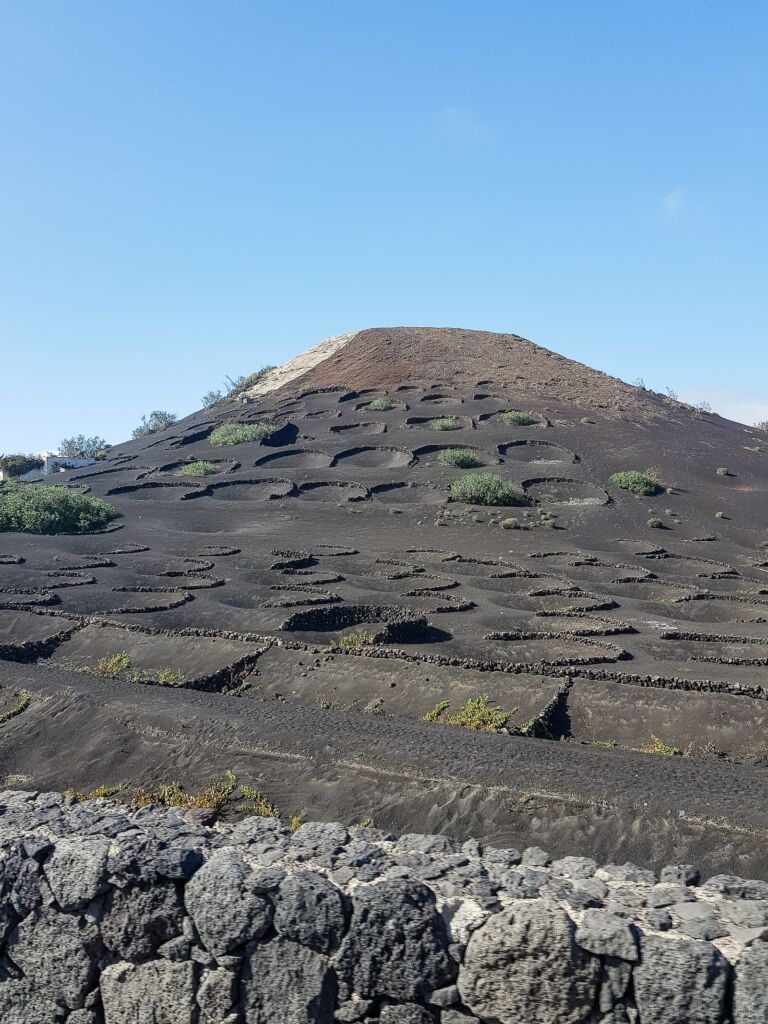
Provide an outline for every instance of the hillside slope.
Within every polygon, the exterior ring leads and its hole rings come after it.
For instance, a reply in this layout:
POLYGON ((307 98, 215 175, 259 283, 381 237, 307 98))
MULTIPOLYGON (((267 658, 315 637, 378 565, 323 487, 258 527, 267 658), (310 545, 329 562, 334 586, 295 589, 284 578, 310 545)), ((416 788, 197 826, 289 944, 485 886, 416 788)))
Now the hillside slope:
POLYGON ((29 708, 1 728, 0 768, 26 786, 89 786, 179 779, 191 787, 229 768, 258 785, 282 810, 350 820, 371 817, 380 827, 440 831, 613 857, 694 859, 706 867, 768 873, 767 723, 768 609, 767 435, 632 387, 512 336, 433 328, 392 328, 339 336, 267 376, 246 403, 225 403, 113 450, 105 463, 69 474, 68 485, 108 499, 123 513, 108 533, 50 538, 8 533, 0 536, 0 695, 12 709, 22 687, 34 695, 29 708), (470 471, 493 474, 523 495, 521 507, 490 507, 451 500, 451 487, 470 471), (659 482, 657 494, 644 498, 613 485, 612 473, 651 468, 659 482), (221 423, 268 427, 260 438, 228 446, 211 443, 221 423), (471 453, 474 471, 447 464, 452 448, 471 453), (504 730, 494 735, 449 724, 455 718, 504 730))

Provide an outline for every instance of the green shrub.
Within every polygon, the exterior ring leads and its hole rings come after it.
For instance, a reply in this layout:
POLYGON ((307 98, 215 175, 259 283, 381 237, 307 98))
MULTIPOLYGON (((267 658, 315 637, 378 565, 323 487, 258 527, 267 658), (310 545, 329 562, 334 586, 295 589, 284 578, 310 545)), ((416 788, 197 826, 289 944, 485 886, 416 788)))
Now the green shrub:
POLYGON ((502 519, 499 525, 504 529, 519 529, 519 519, 512 517, 502 519))
POLYGON ((242 796, 250 803, 241 809, 247 810, 251 814, 262 817, 278 817, 278 810, 275 804, 268 800, 258 788, 245 785, 241 785, 240 789, 242 796))
POLYGON ((432 429, 440 431, 446 431, 460 429, 462 425, 460 421, 455 417, 439 417, 430 421, 429 425, 430 425, 432 429))
POLYGON ((101 528, 120 514, 111 505, 99 498, 88 496, 61 486, 32 483, 24 484, 0 484, 0 532, 24 532, 40 534, 83 533, 101 528))
POLYGON ((24 712, 30 704, 30 694, 28 690, 23 689, 19 691, 19 696, 16 705, 11 709, 0 716, 0 724, 4 724, 8 721, 24 712))
POLYGON ((267 817, 277 817, 278 811, 275 805, 268 801, 258 789, 245 785, 238 786, 237 776, 227 768, 221 778, 213 778, 201 791, 188 793, 183 783, 176 780, 159 784, 153 788, 146 788, 141 786, 129 787, 124 783, 102 785, 88 793, 70 788, 63 790, 63 795, 78 802, 98 798, 112 800, 116 803, 138 808, 157 805, 187 809, 205 809, 220 812, 231 801, 240 797, 242 801, 234 805, 234 810, 267 817))
POLYGON ((248 375, 241 375, 234 379, 228 377, 225 386, 225 397, 231 400, 236 400, 262 380, 263 377, 276 367, 272 365, 265 365, 258 370, 248 375))
POLYGON ((120 677, 121 672, 128 670, 131 665, 130 657, 127 652, 123 651, 114 654, 105 656, 98 659, 92 669, 81 670, 103 678, 112 679, 116 679, 120 677))
POLYGON ((729 469, 725 467, 718 467, 716 471, 717 475, 720 476, 726 477, 731 475, 729 469))
POLYGON ((647 524, 649 528, 655 528, 659 529, 664 528, 664 523, 662 519, 658 517, 652 517, 648 519, 647 524))
POLYGON ((362 631, 345 634, 339 637, 337 641, 337 646, 343 649, 357 649, 363 646, 372 644, 374 641, 374 635, 368 631, 360 630, 362 631))
POLYGON ((642 472, 631 470, 626 470, 612 474, 609 479, 614 486, 642 496, 652 496, 661 492, 664 488, 650 471, 642 472))
POLYGON ((183 685, 186 681, 186 675, 178 669, 168 666, 158 669, 156 676, 157 682, 161 685, 183 685))
POLYGON ((218 465, 214 462, 203 460, 198 460, 189 463, 179 468, 178 474, 186 476, 203 476, 212 475, 220 472, 218 465))
POLYGON ((637 749, 641 752, 655 754, 669 757, 682 755, 682 750, 668 744, 658 737, 652 734, 651 741, 642 745, 637 749))
POLYGON ((98 436, 88 437, 83 434, 65 438, 61 442, 59 448, 59 455, 66 458, 97 458, 98 454, 109 447, 104 439, 98 436))
POLYGON ((438 702, 432 710, 422 717, 424 722, 443 724, 479 731, 490 732, 497 732, 504 728, 509 718, 518 712, 516 707, 508 711, 499 708, 492 708, 488 706, 489 696, 480 696, 475 698, 468 698, 464 706, 451 715, 446 714, 450 705, 450 701, 446 700, 438 702))
POLYGON ((249 424, 232 422, 223 424, 213 430, 209 436, 210 443, 215 446, 226 445, 233 445, 250 442, 261 441, 274 432, 274 426, 262 422, 249 424))
POLYGON ((458 478, 451 483, 450 490, 450 500, 471 504, 494 506, 524 506, 530 504, 529 498, 520 490, 504 481, 501 477, 488 473, 468 473, 458 478))
POLYGON ((43 459, 35 455, 13 454, 0 456, 0 470, 8 477, 15 477, 22 476, 32 470, 41 468, 44 463, 43 459))
POLYGON ((140 425, 132 431, 132 438, 137 439, 165 429, 174 423, 178 419, 176 415, 163 410, 154 410, 147 416, 143 415, 140 425))
POLYGON ((483 465, 482 461, 473 451, 466 449, 446 449, 439 452, 437 456, 437 460, 440 465, 456 468, 475 468, 483 465))
POLYGON ((531 413, 517 410, 510 410, 502 412, 499 416, 499 420, 505 425, 509 425, 528 426, 537 423, 539 419, 531 413))
POLYGON ((384 397, 380 397, 374 399, 368 403, 367 408, 372 411, 388 411, 394 408, 393 403, 388 399, 384 397))

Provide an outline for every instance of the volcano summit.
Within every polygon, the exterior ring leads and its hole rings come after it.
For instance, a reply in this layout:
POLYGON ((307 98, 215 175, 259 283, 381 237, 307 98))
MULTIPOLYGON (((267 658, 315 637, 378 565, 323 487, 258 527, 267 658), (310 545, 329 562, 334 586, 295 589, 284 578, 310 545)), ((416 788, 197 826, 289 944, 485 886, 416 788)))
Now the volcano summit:
POLYGON ((176 779, 191 791, 230 771, 283 813, 482 839, 495 844, 537 842, 554 852, 651 863, 693 859, 702 869, 768 873, 766 670, 768 663, 768 435, 607 376, 514 336, 455 329, 399 327, 336 336, 267 374, 237 402, 222 402, 157 432, 111 449, 105 462, 64 476, 66 486, 110 502, 121 515, 101 533, 47 536, 11 532, 0 535, 0 711, 13 711, 26 690, 30 703, 0 730, 0 766, 10 787, 41 788, 153 787, 176 779))

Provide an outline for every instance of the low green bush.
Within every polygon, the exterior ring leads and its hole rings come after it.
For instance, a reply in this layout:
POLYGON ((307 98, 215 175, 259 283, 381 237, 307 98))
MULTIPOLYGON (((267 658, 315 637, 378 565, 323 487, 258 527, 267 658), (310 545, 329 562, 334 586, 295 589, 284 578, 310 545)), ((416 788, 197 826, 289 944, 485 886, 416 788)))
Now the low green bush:
POLYGON ((191 476, 203 476, 212 475, 220 472, 218 465, 214 462, 203 460, 199 460, 183 465, 178 471, 178 475, 191 476))
POLYGON ((505 727, 509 718, 517 713, 517 707, 507 711, 497 707, 488 707, 489 697, 484 695, 475 698, 469 697, 465 704, 452 714, 447 714, 451 701, 445 700, 438 702, 430 712, 423 716, 423 721, 431 723, 443 724, 486 732, 497 732, 505 727))
POLYGON ((357 632, 353 632, 340 636, 337 641, 337 646, 343 649, 357 649, 363 646, 369 645, 374 642, 374 635, 364 630, 357 632))
POLYGON ((248 424, 231 422, 223 424, 213 430, 209 436, 210 443, 215 446, 232 445, 263 440, 274 432, 274 426, 261 422, 248 424))
POLYGON ((4 455, 0 457, 0 470, 8 477, 15 477, 22 476, 32 470, 41 468, 45 461, 37 455, 11 454, 9 455, 4 455))
POLYGON ((650 517, 647 522, 648 527, 652 528, 663 529, 664 527, 664 523, 662 519, 658 517, 650 517))
POLYGON ((430 421, 429 425, 432 429, 440 431, 446 431, 460 429, 462 425, 460 421, 455 417, 439 417, 430 421))
POLYGON ((530 500, 523 492, 506 482, 499 476, 488 473, 468 473, 458 478, 451 483, 450 490, 450 500, 471 504, 493 506, 524 506, 530 504, 530 500))
POLYGON ((388 399, 384 397, 378 397, 368 403, 367 408, 372 411, 388 411, 394 408, 393 403, 388 399))
POLYGON ((143 415, 139 426, 133 430, 131 435, 133 439, 138 439, 166 429, 176 421, 177 417, 176 415, 163 410, 154 410, 148 415, 143 415))
POLYGON ((246 392, 257 384, 270 372, 276 367, 272 365, 265 365, 258 370, 248 375, 242 375, 234 379, 228 378, 225 387, 226 391, 225 398, 237 400, 246 392))
POLYGON ((505 425, 529 426, 537 423, 539 419, 531 413, 517 410, 509 410, 502 412, 499 416, 499 421, 505 425))
POLYGON ((456 468, 475 468, 483 465, 482 461, 473 451, 466 449, 444 449, 439 452, 437 456, 437 462, 441 465, 456 468))
POLYGON ((0 532, 25 532, 39 534, 83 533, 99 529, 120 514, 113 507, 102 499, 85 495, 62 486, 39 484, 7 484, 0 485, 0 532))
POLYGON ((652 734, 650 742, 641 745, 637 750, 644 753, 656 754, 662 756, 670 757, 682 755, 683 751, 679 748, 666 743, 666 742, 657 736, 652 734))
POLYGON ((23 689, 19 691, 17 703, 8 711, 0 715, 0 724, 4 724, 25 711, 29 705, 30 701, 30 694, 28 690, 23 689))
POLYGON ((664 489, 657 479, 646 471, 645 473, 632 470, 626 470, 612 474, 609 479, 614 486, 642 496, 652 496, 658 494, 664 489))

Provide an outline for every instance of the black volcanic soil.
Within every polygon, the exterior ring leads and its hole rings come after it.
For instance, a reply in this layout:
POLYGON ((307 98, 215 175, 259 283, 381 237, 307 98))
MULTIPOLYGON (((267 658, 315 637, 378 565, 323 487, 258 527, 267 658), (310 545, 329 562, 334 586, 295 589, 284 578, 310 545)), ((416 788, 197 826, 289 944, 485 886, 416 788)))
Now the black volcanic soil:
POLYGON ((123 515, 107 533, 85 536, 0 535, 0 713, 12 708, 22 687, 33 695, 28 709, 0 726, 0 767, 9 785, 88 789, 104 784, 179 780, 192 789, 230 767, 289 813, 351 821, 370 817, 378 827, 476 836, 513 845, 534 841, 555 851, 652 862, 691 860, 707 868, 768 876, 768 702, 768 515, 766 501, 768 436, 619 382, 511 336, 451 330, 395 328, 361 332, 341 351, 279 391, 249 403, 207 409, 158 434, 113 448, 107 461, 61 479, 112 502, 123 515), (471 448, 489 470, 524 489, 534 503, 528 509, 467 508, 448 501, 449 482, 464 471, 439 466, 436 453, 443 447, 471 448), (454 709, 483 694, 510 713, 508 734, 489 735, 422 721, 424 714, 446 699, 454 709), (278 429, 266 442, 214 448, 207 439, 215 424, 229 420, 272 420, 278 429), (611 472, 655 466, 668 491, 642 499, 610 485, 611 472), (195 459, 220 460, 220 473, 200 479, 178 476, 179 465, 195 459), (338 649, 339 635, 364 629, 377 642, 356 652, 338 649), (533 412, 534 426, 505 426, 497 415, 508 408, 533 412), (125 653, 131 668, 104 679, 104 661, 125 653), (457 417, 458 430, 435 431, 434 418, 457 417), (367 403, 384 394, 393 409, 370 411, 367 403), (642 753, 668 746, 682 754, 642 753))

